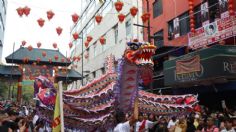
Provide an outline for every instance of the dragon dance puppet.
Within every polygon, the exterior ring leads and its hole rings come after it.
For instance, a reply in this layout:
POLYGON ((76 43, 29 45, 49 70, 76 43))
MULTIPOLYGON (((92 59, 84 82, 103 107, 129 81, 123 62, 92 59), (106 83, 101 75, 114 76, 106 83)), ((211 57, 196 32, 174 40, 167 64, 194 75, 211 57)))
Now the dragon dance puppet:
MULTIPOLYGON (((141 43, 136 41, 127 43, 128 48, 126 49, 122 58, 118 60, 118 64, 116 68, 114 64, 115 59, 112 55, 108 57, 106 63, 106 73, 100 77, 94 80, 82 87, 74 90, 64 91, 63 95, 64 107, 63 105, 64 113, 65 127, 69 129, 78 130, 87 130, 89 131, 97 129, 106 129, 114 127, 114 114, 118 108, 127 113, 132 112, 132 107, 133 107, 135 98, 138 97, 139 101, 139 111, 146 113, 157 115, 175 115, 185 113, 190 110, 195 110, 198 106, 197 96, 189 94, 190 95, 156 95, 142 90, 138 90, 139 84, 147 85, 152 82, 153 65, 152 56, 154 55, 156 48, 153 44, 145 43, 141 43)), ((52 120, 53 111, 46 107, 39 107, 38 114, 49 121, 52 120)), ((44 99, 40 99, 45 106, 49 106, 47 101, 45 105, 44 99)), ((35 80, 37 81, 41 81, 43 84, 47 82, 42 79, 35 80)), ((55 94, 46 94, 50 96, 55 94)), ((40 96, 40 92, 36 95, 40 96)))

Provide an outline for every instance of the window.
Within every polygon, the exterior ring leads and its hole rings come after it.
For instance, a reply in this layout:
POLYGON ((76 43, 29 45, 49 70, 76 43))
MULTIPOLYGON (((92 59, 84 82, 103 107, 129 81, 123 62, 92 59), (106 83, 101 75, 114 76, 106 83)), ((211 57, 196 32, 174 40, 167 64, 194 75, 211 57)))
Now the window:
POLYGON ((195 29, 196 29, 202 26, 201 17, 201 6, 199 5, 194 8, 194 14, 195 12, 194 17, 195 21, 194 19, 195 23, 195 29))
POLYGON ((214 20, 220 18, 220 13, 218 0, 208 0, 209 10, 210 23, 216 21, 214 20))
POLYGON ((113 29, 114 29, 115 42, 115 44, 118 44, 118 25, 115 25, 113 29))
POLYGON ((92 72, 93 76, 93 78, 96 78, 96 71, 92 72))
POLYGON ((126 23, 125 25, 126 29, 126 36, 130 36, 131 34, 131 19, 129 19, 126 23))
POLYGON ((188 12, 185 13, 179 16, 179 21, 180 19, 179 23, 180 29, 180 36, 185 35, 190 31, 190 21, 188 12))
POLYGON ((103 66, 101 69, 102 74, 105 74, 105 68, 103 66))
POLYGON ((159 31, 155 33, 154 34, 154 42, 155 46, 157 46, 159 48, 163 46, 164 45, 164 41, 163 38, 164 40, 163 35, 163 30, 162 30, 160 31, 159 31))
POLYGON ((155 2, 153 4, 153 18, 155 18, 159 16, 163 13, 162 2, 162 0, 155 0, 155 2))
POLYGON ((190 21, 188 12, 185 13, 177 17, 178 18, 179 18, 176 25, 180 25, 178 27, 180 28, 175 28, 179 30, 174 30, 174 21, 175 19, 172 20, 168 22, 168 39, 171 40, 178 37, 179 36, 182 36, 187 34, 190 30, 190 21), (175 34, 180 34, 177 37, 177 35, 175 37, 175 34))
POLYGON ((172 20, 168 22, 168 40, 170 40, 174 39, 174 32, 173 34, 174 30, 173 20, 172 20))

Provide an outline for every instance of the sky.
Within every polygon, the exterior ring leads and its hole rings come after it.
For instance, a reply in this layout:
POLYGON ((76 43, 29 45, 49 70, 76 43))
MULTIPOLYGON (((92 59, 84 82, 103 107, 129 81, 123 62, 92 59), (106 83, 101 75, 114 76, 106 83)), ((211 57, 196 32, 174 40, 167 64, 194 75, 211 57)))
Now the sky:
POLYGON ((15 42, 15 51, 20 47, 22 41, 24 40, 27 42, 26 47, 32 45, 35 49, 37 46, 37 42, 41 42, 42 44, 41 48, 53 49, 52 43, 57 43, 59 49, 65 56, 69 56, 69 47, 68 45, 70 41, 70 29, 73 25, 71 15, 75 13, 79 14, 81 10, 81 0, 8 0, 7 3, 6 29, 5 32, 3 50, 3 62, 5 62, 5 57, 13 52, 13 45, 15 42), (24 14, 21 18, 18 14, 16 10, 19 7, 24 7, 27 6, 31 8, 31 11, 27 18, 24 14), (47 18, 46 11, 52 10, 55 14, 53 18, 49 21, 47 18), (43 27, 40 27, 36 21, 40 18, 44 18, 45 22, 43 27), (63 30, 60 36, 56 33, 56 28, 60 26, 63 30))

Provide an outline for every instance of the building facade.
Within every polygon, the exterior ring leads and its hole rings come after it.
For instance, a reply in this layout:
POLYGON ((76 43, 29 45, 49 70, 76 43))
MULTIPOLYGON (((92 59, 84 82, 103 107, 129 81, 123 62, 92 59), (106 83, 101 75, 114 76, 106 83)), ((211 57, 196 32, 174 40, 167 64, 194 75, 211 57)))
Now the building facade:
MULTIPOLYGON (((154 57, 154 78, 153 87, 156 92, 161 91, 165 94, 201 93, 200 98, 205 98, 211 94, 213 98, 208 100, 211 101, 216 98, 220 100, 224 98, 230 97, 233 92, 232 90, 236 85, 235 71, 236 57, 236 24, 235 14, 236 8, 236 2, 232 0, 152 0, 143 0, 143 12, 148 12, 151 14, 150 21, 150 35, 147 28, 144 29, 144 40, 148 40, 148 37, 151 36, 151 40, 158 48, 154 57), (179 88, 192 88, 187 90, 179 88), (220 94, 218 91, 226 94, 224 95, 220 94), (194 4, 191 7, 190 4, 194 4), (223 90, 222 87, 226 87, 223 90)), ((148 21, 143 25, 148 26, 148 21)))
POLYGON ((84 79, 84 84, 91 80, 100 76, 105 72, 104 62, 106 57, 111 54, 115 56, 117 59, 121 58, 123 54, 126 47, 126 42, 132 39, 139 39, 141 42, 143 39, 142 28, 134 26, 133 24, 142 24, 141 21, 140 15, 138 15, 142 13, 142 0, 128 0, 122 1, 124 5, 120 13, 122 13, 126 16, 124 21, 121 23, 118 19, 118 13, 115 8, 114 3, 117 1, 109 0, 94 0, 86 1, 86 0, 82 3, 84 4, 78 23, 72 27, 71 34, 76 32, 80 35, 80 39, 73 41, 73 47, 71 50, 71 57, 80 57, 80 61, 73 61, 72 67, 73 66, 81 73, 83 72, 84 79), (82 45, 86 42, 88 36, 92 36, 92 40, 87 48, 83 45, 83 65, 82 63, 82 45), (136 16, 132 17, 130 13, 130 10, 133 6, 138 7, 138 12, 136 16), (95 16, 99 14, 103 17, 101 23, 97 24, 95 20, 95 16), (101 45, 100 39, 102 36, 106 39, 105 44, 101 45), (82 64, 83 66, 83 71, 82 70, 82 64))
POLYGON ((0 0, 0 8, 1 6, 0 11, 0 63, 2 60, 2 54, 3 50, 2 52, 3 48, 4 38, 4 33, 6 28, 5 26, 7 9, 6 10, 7 6, 7 2, 4 0, 0 0))

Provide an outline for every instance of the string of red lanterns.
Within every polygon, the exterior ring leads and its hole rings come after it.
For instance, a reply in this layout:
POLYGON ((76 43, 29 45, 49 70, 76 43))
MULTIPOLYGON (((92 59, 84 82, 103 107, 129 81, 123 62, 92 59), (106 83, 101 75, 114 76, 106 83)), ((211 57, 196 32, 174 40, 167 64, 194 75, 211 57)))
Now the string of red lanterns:
POLYGON ((194 13, 193 8, 194 10, 194 4, 193 0, 189 0, 189 10, 190 24, 190 30, 193 34, 195 31, 195 26, 194 13))
POLYGON ((228 0, 228 4, 229 2, 228 7, 229 15, 232 16, 234 16, 235 13, 234 8, 234 0, 228 0))

